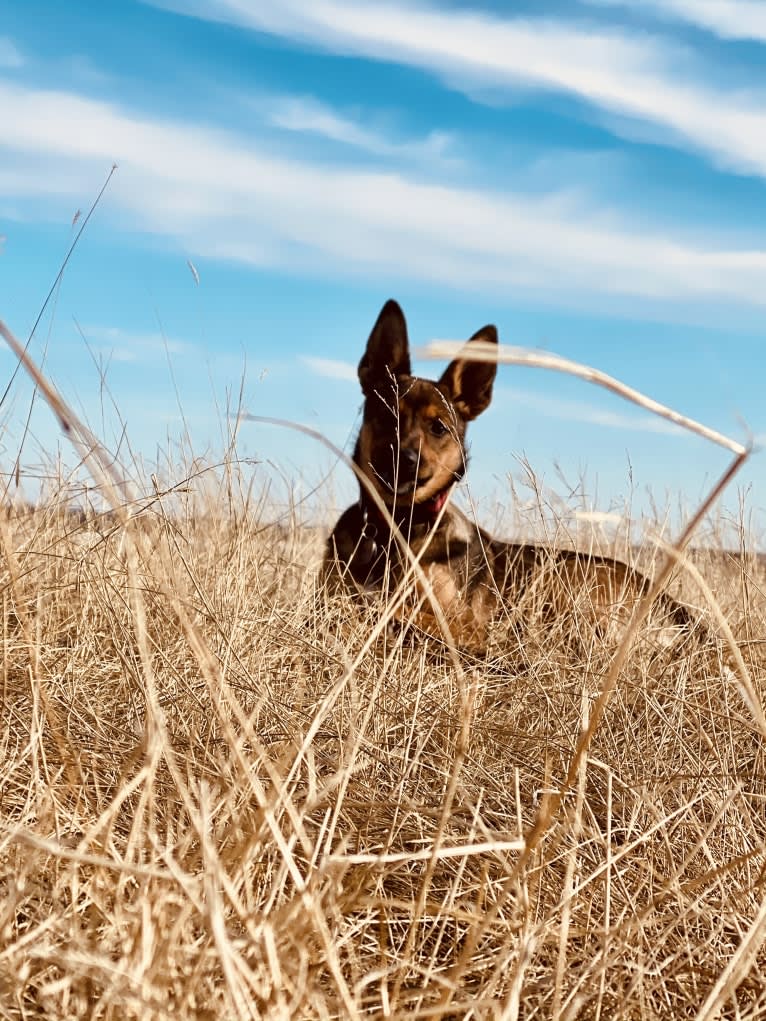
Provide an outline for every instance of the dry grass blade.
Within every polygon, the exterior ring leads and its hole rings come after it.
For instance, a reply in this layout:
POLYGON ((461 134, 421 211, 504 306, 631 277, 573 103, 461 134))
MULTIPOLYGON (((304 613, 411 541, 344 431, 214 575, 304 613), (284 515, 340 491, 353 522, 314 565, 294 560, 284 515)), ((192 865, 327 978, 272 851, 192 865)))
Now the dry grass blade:
POLYGON ((474 343, 467 352, 464 342, 446 341, 434 341, 419 352, 419 356, 428 359, 440 359, 453 358, 459 355, 466 360, 491 362, 551 370, 573 376, 606 389, 648 411, 737 455, 745 454, 750 448, 700 423, 657 401, 600 370, 551 353, 530 350, 519 347, 474 343))
POLYGON ((765 897, 749 930, 745 933, 737 950, 719 976, 704 1003, 696 1015, 695 1021, 708 1021, 721 1016, 721 1010, 727 1000, 731 999, 736 989, 747 976, 756 962, 758 954, 762 951, 766 934, 766 899, 765 897))

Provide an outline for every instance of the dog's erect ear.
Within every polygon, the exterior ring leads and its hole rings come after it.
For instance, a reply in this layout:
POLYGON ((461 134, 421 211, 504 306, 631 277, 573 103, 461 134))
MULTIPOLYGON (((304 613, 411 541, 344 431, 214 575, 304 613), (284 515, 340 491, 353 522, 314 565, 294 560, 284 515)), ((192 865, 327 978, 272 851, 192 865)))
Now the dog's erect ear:
POLYGON ((359 364, 358 375, 363 392, 367 397, 383 384, 390 384, 391 378, 410 374, 411 370, 406 320, 399 304, 391 298, 383 307, 370 335, 365 352, 359 364))
MULTIPOLYGON (((440 383, 447 386, 453 403, 459 414, 466 420, 472 420, 487 408, 491 400, 497 365, 496 361, 489 362, 473 361, 459 357, 450 363, 440 379, 440 383)), ((470 350, 472 344, 480 342, 486 344, 497 345, 498 337, 497 328, 493 325, 487 325, 471 337, 464 350, 470 350)))

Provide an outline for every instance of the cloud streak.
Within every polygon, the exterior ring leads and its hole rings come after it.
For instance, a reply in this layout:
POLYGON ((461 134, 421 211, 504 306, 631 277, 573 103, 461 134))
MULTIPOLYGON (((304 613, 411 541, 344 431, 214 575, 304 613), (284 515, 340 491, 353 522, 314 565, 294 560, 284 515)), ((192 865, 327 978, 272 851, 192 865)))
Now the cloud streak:
POLYGON ((501 296, 537 292, 549 298, 585 293, 692 302, 702 299, 763 307, 766 303, 766 250, 695 245, 594 209, 591 203, 555 193, 543 197, 429 183, 401 172, 382 172, 278 155, 269 139, 261 142, 208 127, 141 115, 73 93, 23 88, 0 80, 0 107, 4 112, 0 151, 0 189, 7 200, 22 200, 26 216, 51 215, 57 202, 66 216, 89 195, 113 160, 121 166, 110 188, 108 206, 124 228, 173 238, 186 257, 209 257, 284 268, 293 273, 378 276, 424 281, 501 296))
POLYGON ((546 417, 571 422, 576 422, 596 427, 646 433, 669 435, 679 437, 689 435, 680 427, 660 417, 651 415, 632 415, 603 409, 592 403, 572 400, 564 400, 537 392, 502 386, 497 390, 504 402, 511 407, 529 410, 546 417))
MULTIPOLYGON (((495 401, 515 410, 523 409, 546 418, 579 423, 595 427, 645 433, 676 436, 689 435, 682 428, 658 416, 648 415, 633 415, 601 408, 597 404, 569 399, 565 400, 546 394, 502 385, 495 386, 495 401)), ((301 360, 313 374, 326 378, 356 383, 358 379, 356 365, 346 361, 303 355, 301 360)))
POLYGON ((620 7, 633 9, 643 14, 649 13, 661 19, 681 21, 710 32, 723 39, 753 40, 766 42, 766 4, 749 0, 639 0, 587 0, 596 7, 620 7))
POLYGON ((0 68, 14 69, 23 66, 24 60, 20 52, 10 39, 0 36, 0 68))
POLYGON ((359 120, 343 115, 314 97, 287 96, 276 97, 264 104, 267 121, 281 130, 312 135, 380 157, 419 161, 441 159, 448 155, 452 140, 447 132, 431 131, 424 139, 412 141, 392 141, 383 134, 363 125, 359 120))
POLYGON ((186 342, 168 338, 159 332, 146 332, 128 331, 118 327, 97 325, 87 325, 82 327, 82 334, 87 342, 107 351, 113 360, 126 363, 143 362, 174 355, 188 355, 194 350, 194 346, 186 342))
MULTIPOLYGON (((569 94, 613 119, 614 131, 622 131, 621 118, 636 119, 663 133, 669 143, 705 153, 717 164, 766 177, 766 133, 765 96, 762 84, 755 82, 750 94, 714 90, 706 84, 711 69, 696 66, 690 51, 654 36, 540 18, 501 18, 467 10, 442 11, 416 4, 404 6, 352 0, 317 0, 309 6, 301 0, 262 0, 257 4, 244 4, 239 0, 154 0, 154 5, 271 34, 339 54, 409 65, 435 74, 480 99, 482 89, 489 90, 496 100, 499 91, 529 87, 569 94)), ((721 25, 733 25, 736 13, 724 1, 720 8, 702 0, 709 17, 721 25)), ((691 5, 675 0, 675 8, 692 11, 691 5)))
POLYGON ((335 379, 345 382, 357 382, 357 367, 353 364, 345 361, 312 356, 301 356, 301 359, 311 372, 322 377, 335 379))

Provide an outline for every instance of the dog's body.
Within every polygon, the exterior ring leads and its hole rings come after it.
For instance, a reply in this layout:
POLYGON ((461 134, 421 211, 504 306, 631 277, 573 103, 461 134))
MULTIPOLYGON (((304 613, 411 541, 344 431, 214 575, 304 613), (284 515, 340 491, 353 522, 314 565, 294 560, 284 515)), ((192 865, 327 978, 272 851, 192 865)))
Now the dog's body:
MULTIPOLYGON (((484 411, 490 402, 497 364, 457 358, 436 382, 411 376, 406 322, 398 304, 390 300, 380 312, 359 365, 359 378, 365 398, 363 420, 353 459, 365 483, 360 484, 360 500, 343 513, 329 538, 324 567, 325 580, 362 593, 396 589, 412 562, 391 528, 391 520, 419 563, 428 586, 416 581, 417 624, 427 632, 441 634, 440 614, 433 609, 434 598, 458 646, 479 650, 486 645, 488 625, 503 604, 513 606, 534 598, 539 608, 554 615, 565 611, 575 593, 598 629, 631 607, 648 590, 649 580, 626 564, 611 558, 528 544, 506 543, 493 538, 448 501, 449 493, 466 471, 465 433, 468 422, 484 411), (382 513, 370 490, 376 493, 389 512, 382 513)), ((689 626, 689 610, 665 595, 662 606, 671 624, 689 626)), ((497 344, 497 330, 488 325, 474 335, 468 343, 497 344)))

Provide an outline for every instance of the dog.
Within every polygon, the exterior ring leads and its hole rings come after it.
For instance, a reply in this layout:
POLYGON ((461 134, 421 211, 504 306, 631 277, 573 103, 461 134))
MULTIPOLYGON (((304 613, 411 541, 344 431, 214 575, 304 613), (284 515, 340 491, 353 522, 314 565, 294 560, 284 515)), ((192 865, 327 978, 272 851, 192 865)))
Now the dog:
MULTIPOLYGON (((352 458, 360 479, 360 498, 340 516, 328 540, 323 567, 324 582, 363 595, 397 590, 407 578, 411 579, 415 604, 404 604, 398 615, 430 635, 443 638, 445 622, 456 646, 475 652, 486 648, 490 624, 504 605, 536 607, 551 618, 573 610, 573 593, 595 630, 602 633, 613 621, 624 620, 651 584, 643 574, 615 558, 532 544, 505 542, 494 538, 448 501, 452 492, 467 470, 466 431, 469 423, 487 409, 491 402, 497 361, 477 361, 458 356, 436 381, 412 376, 406 319, 398 303, 391 299, 382 307, 357 370, 364 398, 363 418, 352 458), (412 557, 418 560, 422 574, 411 569, 412 557), (388 513, 383 513, 372 493, 378 496, 388 513)), ((666 624, 688 628, 695 622, 690 610, 665 593, 657 601, 666 624)), ((471 336, 464 350, 469 355, 472 345, 497 346, 497 327, 488 324, 471 336)))

